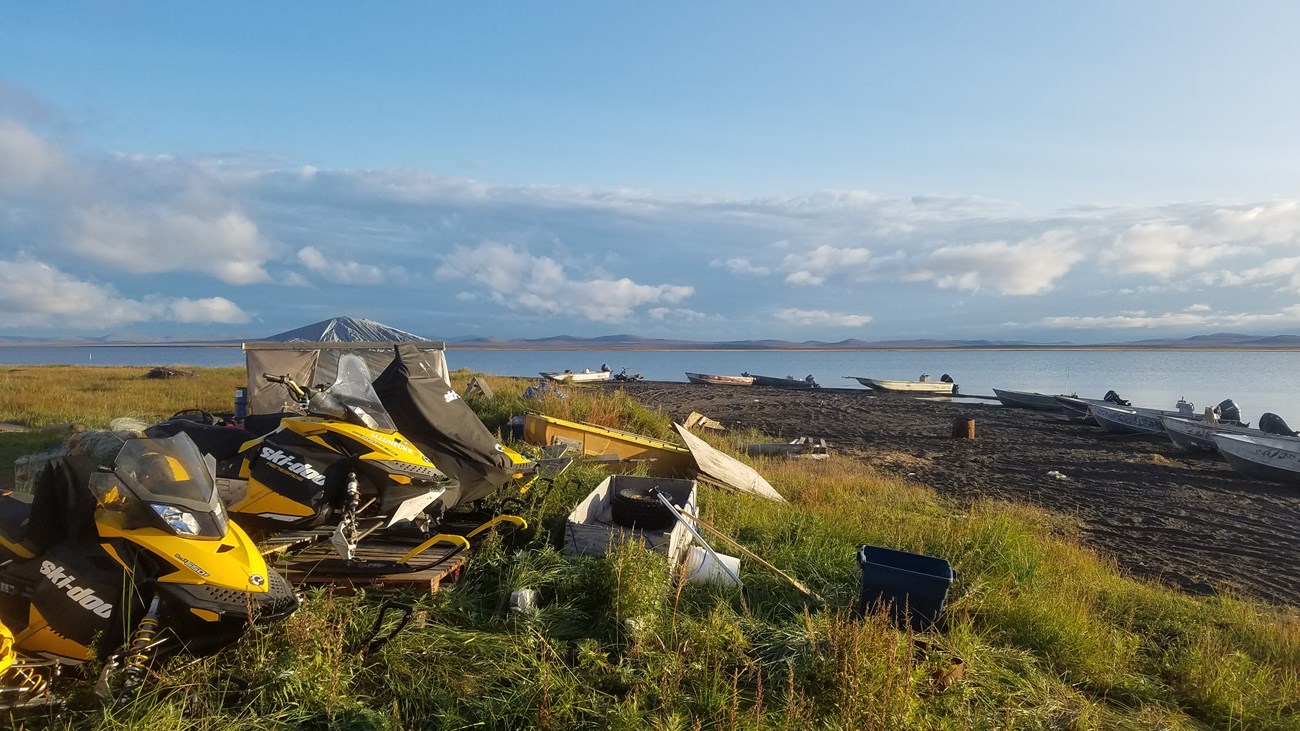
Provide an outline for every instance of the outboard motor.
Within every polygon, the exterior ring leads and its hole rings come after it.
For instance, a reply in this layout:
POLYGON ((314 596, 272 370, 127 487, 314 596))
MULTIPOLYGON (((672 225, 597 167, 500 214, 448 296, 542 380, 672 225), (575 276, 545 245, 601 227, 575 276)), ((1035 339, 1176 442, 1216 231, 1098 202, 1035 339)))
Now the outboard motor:
POLYGON ((1297 432, 1290 429, 1289 425, 1278 415, 1269 412, 1261 415, 1259 421, 1259 429, 1266 433, 1287 436, 1296 436, 1297 432))
POLYGON ((1117 392, 1113 390, 1108 390, 1106 394, 1104 395, 1103 400, 1109 402, 1122 406, 1131 406, 1130 402, 1121 398, 1117 392))
POLYGON ((952 393, 955 395, 958 393, 959 389, 958 385, 954 381, 954 380, 950 375, 945 373, 941 376, 940 381, 946 383, 953 383, 953 389, 952 393))
POLYGON ((1239 406, 1230 398, 1222 401, 1216 407, 1220 421, 1227 421, 1241 423, 1239 406))

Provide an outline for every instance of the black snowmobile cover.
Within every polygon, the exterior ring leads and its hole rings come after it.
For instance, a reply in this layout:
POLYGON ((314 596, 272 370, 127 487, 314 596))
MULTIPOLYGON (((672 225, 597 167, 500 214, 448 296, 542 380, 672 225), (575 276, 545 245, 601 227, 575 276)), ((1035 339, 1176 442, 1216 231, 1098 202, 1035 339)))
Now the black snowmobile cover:
POLYGON ((405 343, 396 345, 394 359, 373 382, 375 390, 398 430, 430 459, 436 467, 460 483, 458 495, 453 488, 441 497, 443 507, 448 509, 483 498, 506 484, 514 472, 512 461, 475 413, 423 358, 415 345, 405 343))

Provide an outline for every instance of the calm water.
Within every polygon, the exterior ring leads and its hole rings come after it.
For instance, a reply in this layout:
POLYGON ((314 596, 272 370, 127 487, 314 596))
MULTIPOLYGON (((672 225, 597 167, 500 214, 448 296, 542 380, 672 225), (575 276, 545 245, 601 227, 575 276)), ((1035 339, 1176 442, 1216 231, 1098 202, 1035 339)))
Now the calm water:
MULTIPOLYGON (((844 375, 911 380, 926 372, 936 379, 946 372, 958 383, 962 394, 992 394, 992 387, 1047 393, 1072 393, 1098 399, 1111 388, 1137 405, 1170 409, 1181 396, 1194 403, 1198 410, 1230 397, 1240 405, 1244 419, 1254 421, 1261 412, 1275 411, 1297 427, 1300 421, 1300 352, 959 351, 923 352, 703 352, 551 351, 495 351, 455 350, 454 345, 447 351, 448 366, 492 374, 535 377, 539 371, 595 369, 607 362, 616 372, 623 368, 652 380, 685 381, 685 371, 721 374, 753 373, 776 376, 813 376, 825 387, 861 388, 844 375)), ((139 348, 0 348, 0 364, 180 365, 211 366, 243 365, 243 352, 237 347, 191 348, 143 347, 139 348)))

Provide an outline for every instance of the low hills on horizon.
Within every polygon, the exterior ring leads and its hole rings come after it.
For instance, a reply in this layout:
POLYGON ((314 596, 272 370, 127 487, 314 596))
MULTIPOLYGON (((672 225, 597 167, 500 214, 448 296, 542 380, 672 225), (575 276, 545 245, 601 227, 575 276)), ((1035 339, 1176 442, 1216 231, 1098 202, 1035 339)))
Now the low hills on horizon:
MULTIPOLYGON (((698 341, 678 339, 646 338, 629 334, 584 337, 565 335, 518 339, 470 336, 441 338, 442 342, 455 349, 516 350, 823 350, 828 351, 922 349, 1081 349, 1115 348, 1134 349, 1231 349, 1300 350, 1300 335, 1256 335, 1233 333, 1216 333, 1177 339, 1153 339, 1086 344, 1065 341, 1041 342, 1018 340, 961 340, 915 339, 872 341, 849 339, 830 342, 812 340, 799 342, 770 339, 723 341, 698 341)), ((245 342, 392 342, 434 340, 365 318, 337 317, 261 338, 212 341, 172 338, 153 338, 132 334, 113 334, 97 337, 67 338, 48 338, 0 336, 0 345, 33 347, 84 346, 164 346, 235 345, 245 342)))

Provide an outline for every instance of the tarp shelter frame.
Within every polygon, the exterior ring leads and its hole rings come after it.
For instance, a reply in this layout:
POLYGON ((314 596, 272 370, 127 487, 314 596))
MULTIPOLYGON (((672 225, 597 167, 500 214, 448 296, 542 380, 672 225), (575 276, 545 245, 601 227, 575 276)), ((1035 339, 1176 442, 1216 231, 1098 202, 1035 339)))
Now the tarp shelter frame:
MULTIPOLYGON (((264 414, 299 410, 283 385, 266 382, 263 373, 280 376, 288 374, 303 387, 332 384, 336 377, 338 360, 342 354, 350 352, 363 357, 373 380, 394 360, 396 342, 320 342, 295 341, 291 342, 246 342, 241 345, 245 355, 247 374, 249 414, 264 414)), ((450 381, 445 355, 445 343, 438 341, 413 341, 412 345, 421 351, 424 358, 450 387, 450 381)))

